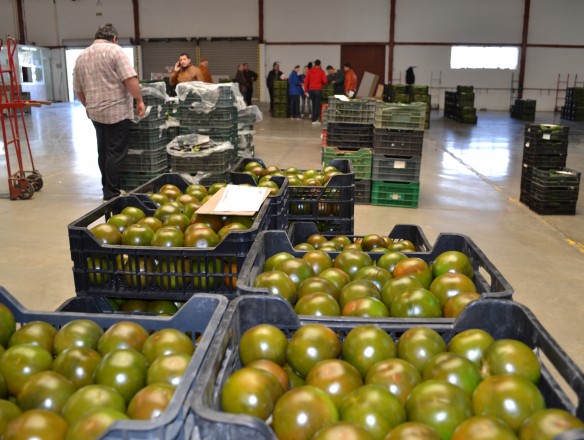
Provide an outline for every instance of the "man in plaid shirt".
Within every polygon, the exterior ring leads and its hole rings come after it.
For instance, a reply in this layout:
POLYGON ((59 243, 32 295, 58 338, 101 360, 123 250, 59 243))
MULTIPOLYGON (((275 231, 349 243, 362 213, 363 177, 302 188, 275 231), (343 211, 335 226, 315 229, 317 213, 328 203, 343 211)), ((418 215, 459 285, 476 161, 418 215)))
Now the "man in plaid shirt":
POLYGON ((136 109, 139 116, 144 114, 145 108, 137 75, 123 49, 117 44, 118 32, 110 23, 98 28, 93 44, 82 52, 76 62, 74 72, 74 89, 79 99, 86 109, 88 116, 92 121, 96 131, 98 151, 98 164, 102 175, 103 199, 109 200, 121 194, 120 186, 119 169, 128 151, 128 140, 130 127, 133 123, 133 100, 136 100, 136 109))

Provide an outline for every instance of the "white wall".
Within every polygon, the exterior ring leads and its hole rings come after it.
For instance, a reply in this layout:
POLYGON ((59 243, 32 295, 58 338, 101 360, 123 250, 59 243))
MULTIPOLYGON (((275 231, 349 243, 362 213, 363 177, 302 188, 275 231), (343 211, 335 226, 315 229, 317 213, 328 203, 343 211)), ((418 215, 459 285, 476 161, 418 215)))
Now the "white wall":
POLYGON ((17 19, 16 0, 4 0, 0 2, 0 38, 4 41, 7 34, 15 38, 18 38, 18 33, 16 23, 17 23, 17 19))
POLYGON ((386 0, 369 0, 365 2, 350 0, 318 1, 312 0, 297 0, 293 1, 275 0, 264 1, 264 17, 265 41, 270 42, 337 42, 386 42, 389 38, 390 1, 386 0))
POLYGON ((521 43, 523 12, 523 1, 519 0, 512 1, 506 0, 442 0, 438 1, 426 0, 397 0, 395 37, 396 41, 418 42, 423 41, 445 42, 504 43, 521 43))
POLYGON ((569 44, 582 45, 584 42, 584 37, 583 33, 584 29, 582 22, 584 18, 584 3, 580 0, 531 0, 529 42, 533 44, 569 44))
POLYGON ((258 5, 258 0, 163 0, 139 0, 141 38, 170 38, 193 37, 257 37, 259 32, 258 5))

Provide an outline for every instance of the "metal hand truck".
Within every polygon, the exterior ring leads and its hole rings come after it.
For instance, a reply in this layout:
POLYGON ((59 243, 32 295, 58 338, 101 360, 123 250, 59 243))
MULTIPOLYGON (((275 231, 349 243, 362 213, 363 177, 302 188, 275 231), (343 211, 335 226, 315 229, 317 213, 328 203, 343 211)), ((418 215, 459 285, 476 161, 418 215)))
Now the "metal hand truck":
MULTIPOLYGON (((9 195, 11 200, 20 199, 30 199, 35 191, 39 191, 43 185, 42 174, 35 168, 24 116, 24 108, 29 107, 39 107, 44 104, 50 105, 51 101, 22 100, 18 83, 16 67, 14 61, 14 55, 17 45, 16 40, 8 35, 6 43, 6 47, 8 54, 8 68, 3 68, 0 63, 0 118, 8 175, 9 195), (20 128, 23 132, 29 155, 32 170, 25 170, 21 145, 20 128), (18 165, 18 171, 12 173, 10 157, 12 153, 15 157, 18 165), (8 77, 8 84, 5 83, 8 77)), ((3 46, 3 40, 0 38, 0 52, 3 46)))

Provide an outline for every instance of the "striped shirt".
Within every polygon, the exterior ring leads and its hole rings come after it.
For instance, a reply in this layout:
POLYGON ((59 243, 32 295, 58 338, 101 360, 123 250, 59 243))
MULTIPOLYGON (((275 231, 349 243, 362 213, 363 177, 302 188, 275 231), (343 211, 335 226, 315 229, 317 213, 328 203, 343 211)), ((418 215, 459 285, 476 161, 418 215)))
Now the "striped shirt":
POLYGON ((124 51, 118 44, 106 40, 96 39, 92 45, 83 51, 76 61, 74 72, 74 90, 85 95, 87 113, 90 119, 99 123, 110 124, 116 123, 126 119, 133 119, 133 97, 122 82, 127 79, 137 75, 124 51))

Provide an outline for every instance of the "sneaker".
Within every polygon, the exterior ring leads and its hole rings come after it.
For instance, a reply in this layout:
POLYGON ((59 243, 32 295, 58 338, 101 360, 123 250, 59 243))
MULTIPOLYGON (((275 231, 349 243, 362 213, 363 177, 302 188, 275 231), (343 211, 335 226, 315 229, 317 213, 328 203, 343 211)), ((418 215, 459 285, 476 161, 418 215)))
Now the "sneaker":
POLYGON ((313 121, 312 124, 314 126, 318 126, 322 124, 318 121, 313 121))

